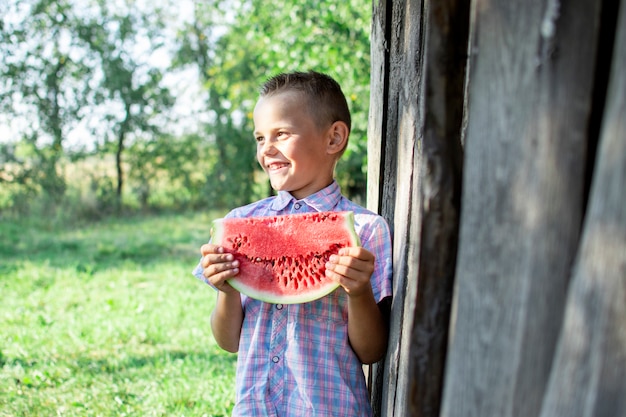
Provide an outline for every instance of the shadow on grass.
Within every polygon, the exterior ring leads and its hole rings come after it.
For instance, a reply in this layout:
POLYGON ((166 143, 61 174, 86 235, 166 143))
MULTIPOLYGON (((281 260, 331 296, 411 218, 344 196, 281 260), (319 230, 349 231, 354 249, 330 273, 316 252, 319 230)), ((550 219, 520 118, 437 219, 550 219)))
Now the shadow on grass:
MULTIPOLYGON (((75 372, 98 374, 112 374, 135 369, 148 368, 160 368, 168 364, 177 362, 200 363, 209 364, 213 367, 227 366, 232 367, 236 361, 236 356, 222 351, 190 352, 179 350, 165 350, 152 355, 123 355, 117 357, 97 358, 86 356, 62 358, 58 357, 53 360, 55 365, 65 362, 65 366, 75 372)), ((18 366, 26 370, 51 365, 50 359, 33 357, 23 358, 17 358, 3 357, 2 366, 18 366)))
MULTIPOLYGON (((23 245, 10 248, 6 247, 0 247, 0 254, 8 261, 18 262, 24 259, 40 261, 47 261, 49 265, 54 267, 66 266, 68 262, 75 264, 80 268, 87 264, 94 264, 112 266, 125 262, 131 262, 140 265, 152 261, 157 255, 163 260, 174 260, 195 255, 200 252, 194 246, 184 247, 164 241, 139 242, 131 240, 127 242, 99 242, 94 245, 87 241, 83 241, 79 239, 67 240, 57 238, 35 243, 27 247, 23 245)), ((6 273, 18 267, 7 262, 0 267, 6 273)))
POLYGON ((127 370, 145 368, 159 368, 165 365, 176 362, 202 363, 211 364, 212 367, 218 367, 222 365, 231 367, 236 361, 236 355, 230 355, 224 352, 189 352, 178 350, 171 350, 169 351, 162 351, 154 355, 130 355, 120 358, 99 358, 81 357, 72 361, 76 368, 83 371, 88 370, 92 373, 116 373, 127 370))
MULTIPOLYGON (((208 239, 208 232, 200 233, 193 216, 188 217, 181 215, 176 217, 168 216, 156 217, 152 216, 131 218, 115 219, 75 227, 71 225, 57 227, 51 230, 43 229, 26 219, 14 224, 0 219, 0 232, 4 238, 0 241, 0 256, 5 260, 4 264, 19 263, 26 259, 37 262, 46 262, 53 267, 77 265, 77 270, 84 266, 101 269, 131 262, 140 265, 152 261, 157 254, 161 260, 174 260, 192 257, 198 254, 200 245, 208 239)), ((6 265, 3 272, 12 266, 6 265)))

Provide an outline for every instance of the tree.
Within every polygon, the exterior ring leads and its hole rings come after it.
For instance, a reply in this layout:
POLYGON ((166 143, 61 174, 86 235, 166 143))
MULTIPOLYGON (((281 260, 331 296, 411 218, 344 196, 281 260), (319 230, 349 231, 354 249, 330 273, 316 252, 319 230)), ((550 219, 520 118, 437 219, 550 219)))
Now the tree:
POLYGON ((163 70, 149 65, 146 56, 160 47, 159 38, 156 31, 163 28, 163 21, 159 9, 154 9, 151 14, 144 11, 140 13, 129 2, 123 7, 116 3, 114 10, 109 2, 97 1, 96 6, 96 16, 84 21, 78 29, 79 36, 88 46, 93 57, 99 64, 99 70, 102 74, 97 87, 96 104, 106 108, 104 118, 111 128, 114 138, 110 139, 105 133, 105 146, 110 142, 114 143, 117 179, 116 194, 117 206, 120 207, 125 176, 123 160, 123 155, 130 135, 143 133, 154 134, 158 133, 159 127, 155 119, 173 105, 173 99, 168 89, 162 86, 163 70), (145 56, 137 58, 134 53, 147 44, 147 48, 139 52, 145 56))
POLYGON ((323 0, 291 3, 278 8, 270 3, 258 0, 229 3, 229 13, 219 9, 217 3, 207 2, 196 4, 195 20, 184 33, 179 63, 196 63, 208 92, 208 107, 213 114, 212 123, 207 127, 220 154, 220 163, 209 180, 213 186, 226 187, 221 194, 229 199, 222 203, 230 206, 250 201, 254 195, 253 182, 258 169, 254 157, 251 114, 260 84, 270 76, 281 72, 312 69, 328 73, 338 79, 348 97, 354 120, 350 143, 339 169, 338 177, 345 191, 354 197, 363 198, 365 191, 366 132, 369 103, 369 29, 371 10, 358 1, 338 2, 323 0), (228 21, 224 28, 215 23, 228 21))
POLYGON ((115 204, 119 209, 125 177, 124 153, 129 141, 142 135, 155 136, 167 122, 167 111, 175 101, 161 82, 169 62, 155 63, 154 55, 164 42, 164 21, 162 11, 157 6, 141 11, 132 2, 111 4, 98 0, 81 3, 80 9, 74 1, 31 0, 9 3, 1 29, 0 51, 5 58, 0 65, 0 101, 5 111, 21 123, 12 129, 20 136, 4 147, 5 158, 20 166, 19 175, 4 175, 24 183, 35 183, 58 204, 66 189, 66 181, 58 165, 60 161, 72 153, 63 147, 70 132, 82 121, 92 127, 90 139, 94 139, 96 152, 105 153, 112 149, 115 156, 117 178, 115 204), (23 157, 20 161, 16 148, 23 157))
POLYGON ((63 155, 63 143, 69 129, 81 119, 80 110, 85 103, 89 88, 87 81, 91 69, 80 61, 80 47, 71 33, 75 20, 71 5, 66 1, 39 0, 19 3, 10 3, 1 27, 0 53, 3 57, 0 67, 0 77, 1 81, 0 102, 4 111, 12 118, 23 122, 19 134, 27 155, 31 155, 32 160, 27 163, 14 157, 13 161, 21 164, 20 178, 24 181, 32 181, 42 188, 53 200, 58 201, 64 194, 66 187, 65 181, 59 170, 58 163, 63 155))

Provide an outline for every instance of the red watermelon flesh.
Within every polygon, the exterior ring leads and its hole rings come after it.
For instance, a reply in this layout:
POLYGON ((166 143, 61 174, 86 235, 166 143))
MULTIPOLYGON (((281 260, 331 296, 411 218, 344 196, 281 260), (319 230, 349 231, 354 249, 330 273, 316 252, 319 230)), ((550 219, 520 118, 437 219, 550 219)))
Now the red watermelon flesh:
POLYGON ((312 213, 262 217, 217 219, 213 223, 212 242, 223 247, 225 251, 233 254, 240 264, 240 273, 229 281, 230 285, 242 293, 265 302, 281 304, 303 303, 323 297, 336 289, 338 284, 325 277, 325 265, 331 255, 337 253, 340 248, 360 245, 359 239, 354 229, 354 212, 318 212, 312 213))

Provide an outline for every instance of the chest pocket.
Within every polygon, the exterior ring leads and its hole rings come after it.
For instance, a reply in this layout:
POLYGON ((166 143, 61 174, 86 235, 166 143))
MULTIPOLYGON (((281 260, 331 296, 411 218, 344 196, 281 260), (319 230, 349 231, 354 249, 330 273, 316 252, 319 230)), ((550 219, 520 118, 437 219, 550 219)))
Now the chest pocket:
POLYGON ((347 323, 347 295, 342 288, 339 288, 332 293, 320 299, 311 302, 305 303, 301 305, 302 312, 304 316, 319 321, 327 321, 339 324, 343 324, 347 323))

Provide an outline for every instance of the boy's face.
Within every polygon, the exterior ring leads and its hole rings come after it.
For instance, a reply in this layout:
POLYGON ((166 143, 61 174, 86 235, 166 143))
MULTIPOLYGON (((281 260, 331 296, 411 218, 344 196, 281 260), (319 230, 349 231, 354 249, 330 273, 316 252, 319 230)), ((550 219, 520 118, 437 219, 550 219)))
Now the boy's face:
POLYGON ((260 98, 256 105, 253 116, 255 128, 254 134, 257 142, 257 157, 258 161, 269 177, 272 187, 278 191, 289 191, 296 199, 302 199, 328 186, 332 181, 336 155, 328 152, 329 126, 318 126, 315 121, 301 95, 296 92, 284 92, 267 97, 260 98))

